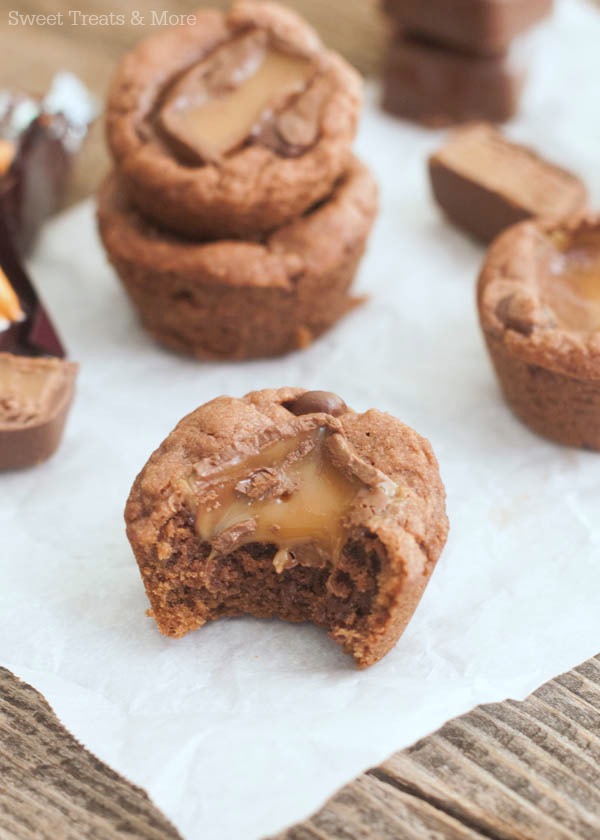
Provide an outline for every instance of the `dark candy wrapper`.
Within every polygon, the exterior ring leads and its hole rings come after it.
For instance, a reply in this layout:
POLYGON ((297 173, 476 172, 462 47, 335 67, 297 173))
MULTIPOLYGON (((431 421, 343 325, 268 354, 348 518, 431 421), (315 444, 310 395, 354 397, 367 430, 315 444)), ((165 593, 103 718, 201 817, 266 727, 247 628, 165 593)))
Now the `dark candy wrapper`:
POLYGON ((35 289, 23 267, 13 239, 6 215, 0 212, 0 351, 27 356, 52 356, 63 358, 65 353, 62 343, 35 289))
POLYGON ((65 360, 63 344, 22 264, 22 257, 32 244, 43 221, 60 206, 73 158, 79 147, 95 111, 88 93, 73 77, 63 74, 56 78, 48 95, 42 101, 20 94, 0 92, 0 471, 18 469, 41 463, 51 456, 59 446, 73 397, 78 366, 65 360))
POLYGON ((74 156, 79 149, 97 109, 89 93, 75 78, 68 74, 59 74, 54 80, 48 94, 42 100, 20 93, 0 91, 0 203, 18 248, 25 254, 30 250, 44 220, 57 210, 63 198, 74 156))
POLYGON ((78 366, 66 360, 63 345, 35 289, 22 266, 5 214, 0 213, 0 472, 28 467, 47 460, 59 446, 73 397, 78 366))

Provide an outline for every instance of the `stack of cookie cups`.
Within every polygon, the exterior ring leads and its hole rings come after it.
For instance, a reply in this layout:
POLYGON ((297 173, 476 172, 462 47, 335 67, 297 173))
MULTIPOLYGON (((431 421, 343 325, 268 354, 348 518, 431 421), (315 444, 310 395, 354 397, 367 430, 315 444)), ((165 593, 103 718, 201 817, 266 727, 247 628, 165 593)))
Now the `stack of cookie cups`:
POLYGON ((164 31, 144 41, 126 57, 114 78, 107 106, 107 137, 115 167, 100 190, 98 214, 101 235, 106 251, 150 335, 173 350, 208 359, 240 359, 280 355, 305 346, 343 316, 356 303, 349 291, 377 210, 377 189, 371 174, 351 153, 361 105, 361 80, 355 71, 340 57, 324 48, 315 32, 292 12, 275 4, 241 0, 227 13, 201 9, 188 25, 164 31))

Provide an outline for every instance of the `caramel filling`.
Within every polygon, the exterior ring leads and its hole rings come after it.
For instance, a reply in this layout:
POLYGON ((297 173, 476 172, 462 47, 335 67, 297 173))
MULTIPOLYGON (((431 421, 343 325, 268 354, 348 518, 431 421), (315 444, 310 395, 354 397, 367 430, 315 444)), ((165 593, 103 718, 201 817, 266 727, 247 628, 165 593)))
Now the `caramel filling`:
POLYGON ((324 428, 269 445, 258 454, 224 470, 215 479, 202 487, 202 498, 196 497, 196 531, 203 540, 212 544, 214 554, 223 554, 247 543, 270 543, 278 547, 274 562, 278 572, 304 561, 314 563, 326 557, 334 560, 341 552, 346 539, 345 514, 362 485, 359 480, 343 473, 332 464, 328 452, 328 433, 324 428))
POLYGON ((587 334, 600 330, 600 237, 587 236, 571 242, 562 250, 558 251, 550 263, 550 269, 545 275, 542 282, 542 297, 546 305, 550 308, 561 325, 568 329, 587 334))
POLYGON ((19 299, 4 272, 0 268, 0 321, 16 322, 20 321, 24 318, 24 314, 20 304, 19 299))
POLYGON ((203 62, 189 70, 172 89, 159 114, 159 125, 179 150, 196 162, 216 162, 259 133, 265 120, 284 107, 292 97, 305 90, 316 69, 314 61, 277 50, 268 45, 266 34, 262 32, 250 32, 219 48, 203 62))

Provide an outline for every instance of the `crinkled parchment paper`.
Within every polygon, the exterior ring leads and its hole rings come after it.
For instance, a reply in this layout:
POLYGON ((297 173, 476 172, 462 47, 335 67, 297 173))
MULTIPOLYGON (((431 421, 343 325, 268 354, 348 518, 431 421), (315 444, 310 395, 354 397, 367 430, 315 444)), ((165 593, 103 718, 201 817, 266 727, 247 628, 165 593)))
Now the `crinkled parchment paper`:
MULTIPOLYGON (((307 815, 343 782, 481 701, 523 696, 543 681, 600 650, 600 455, 559 448, 536 437, 515 420, 502 402, 478 331, 473 286, 484 251, 445 223, 430 199, 424 161, 442 137, 379 114, 373 90, 358 144, 360 154, 373 166, 382 187, 382 211, 358 283, 371 300, 309 350, 280 360, 243 364, 200 364, 162 352, 143 333, 97 242, 91 202, 80 206, 50 226, 34 263, 35 275, 74 357, 82 362, 79 390, 63 447, 53 461, 37 469, 0 477, 0 662, 44 692, 66 725, 97 755, 144 787, 189 840, 254 839, 307 815), (357 409, 376 407, 390 411, 432 439, 447 487, 452 536, 421 605, 399 645, 379 664, 361 674, 325 635, 312 627, 246 619, 222 621, 175 642, 161 637, 145 614, 146 599, 122 523, 122 509, 134 475, 180 417, 211 397, 286 384, 335 390, 357 409)), ((576 0, 562 0, 556 18, 534 38, 535 64, 521 116, 507 130, 581 174, 588 182, 597 207, 600 203, 600 13, 576 0)))

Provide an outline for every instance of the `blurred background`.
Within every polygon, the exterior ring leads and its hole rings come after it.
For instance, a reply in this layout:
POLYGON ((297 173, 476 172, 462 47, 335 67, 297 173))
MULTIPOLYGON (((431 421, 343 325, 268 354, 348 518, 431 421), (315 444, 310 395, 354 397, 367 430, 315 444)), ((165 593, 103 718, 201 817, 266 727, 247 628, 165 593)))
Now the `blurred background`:
MULTIPOLYGON (((159 30, 160 26, 152 24, 152 11, 160 18, 163 12, 173 15, 188 14, 203 6, 228 8, 231 0, 207 0, 201 3, 190 0, 93 0, 27 0, 9 5, 10 0, 5 0, 0 17, 0 87, 42 94, 47 91, 51 77, 58 70, 72 70, 100 99, 105 96, 114 67, 126 51, 144 36, 159 30), (35 24, 29 20, 11 25, 10 9, 22 16, 63 14, 63 24, 40 20, 35 24), (123 25, 97 21, 82 15, 111 15, 124 16, 123 25), (131 22, 137 11, 145 23, 136 25, 131 22), (75 16, 68 13, 73 10, 83 13, 75 16)), ((375 73, 381 60, 387 22, 379 10, 378 0, 287 0, 286 4, 302 13, 318 30, 326 43, 341 52, 365 74, 375 73)), ((103 142, 101 120, 94 125, 77 164, 67 198, 67 205, 94 191, 109 165, 103 142)))
MULTIPOLYGON (((163 28, 156 22, 166 16, 175 18, 189 14, 202 7, 228 8, 231 0, 23 0, 19 3, 3 0, 3 9, 0 14, 0 89, 17 90, 42 95, 47 91, 52 77, 58 70, 67 70, 77 75, 102 103, 115 68, 124 54, 141 39, 163 28)), ((300 13, 317 28, 326 44, 344 54, 364 75, 377 75, 383 61, 386 42, 390 39, 394 25, 380 10, 380 0, 279 0, 300 13)), ((76 162, 65 204, 69 204, 93 192, 109 166, 104 143, 102 121, 97 119, 76 162)), ((591 0, 599 6, 600 0, 591 0)))

